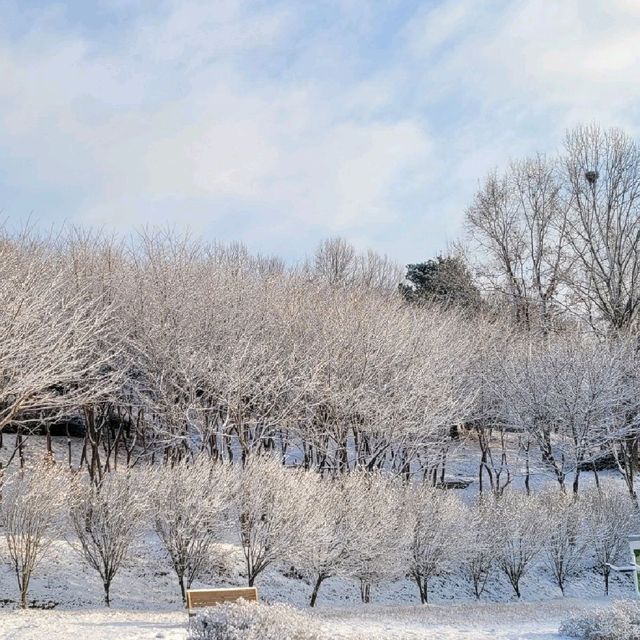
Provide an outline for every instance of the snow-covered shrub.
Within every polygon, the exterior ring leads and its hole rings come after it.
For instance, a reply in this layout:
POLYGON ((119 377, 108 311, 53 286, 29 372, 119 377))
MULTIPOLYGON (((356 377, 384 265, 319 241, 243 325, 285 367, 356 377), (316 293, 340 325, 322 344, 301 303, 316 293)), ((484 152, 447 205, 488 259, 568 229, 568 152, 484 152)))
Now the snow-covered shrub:
POLYGON ((63 507, 66 501, 69 477, 52 463, 45 461, 23 470, 19 470, 9 475, 3 485, 0 503, 0 521, 3 525, 6 542, 6 554, 17 580, 20 596, 20 608, 26 608, 30 581, 34 571, 46 553, 54 539, 64 531, 63 507))
POLYGON ((407 519, 411 527, 411 532, 407 556, 407 568, 418 586, 421 603, 428 603, 428 587, 430 579, 451 570, 460 557, 459 547, 465 527, 463 506, 459 498, 452 492, 440 489, 434 489, 425 483, 410 490, 407 496, 407 519))
POLYGON ((631 601, 622 601, 614 603, 611 607, 600 609, 581 615, 572 617, 562 623, 559 631, 561 635, 582 640, 640 640, 640 603, 631 601))
POLYGON ((616 564, 628 551, 627 535, 632 531, 637 518, 637 513, 628 493, 622 488, 612 483, 602 482, 600 488, 591 488, 582 494, 580 504, 584 514, 584 527, 588 546, 593 550, 596 561, 596 570, 603 576, 605 594, 609 593, 609 586, 610 564, 616 564))
POLYGON ((154 513, 153 519, 156 532, 175 571, 183 601, 185 601, 185 589, 190 588, 194 580, 199 578, 214 565, 223 563, 223 559, 217 557, 218 544, 222 533, 228 526, 229 497, 232 490, 232 474, 229 465, 217 464, 204 459, 194 462, 184 461, 173 466, 163 465, 153 470, 149 477, 151 488, 151 503, 154 513))
POLYGON ((311 619, 297 611, 292 607, 284 604, 268 605, 241 601, 216 606, 197 615, 190 625, 188 640, 320 640, 321 634, 313 630, 311 619))

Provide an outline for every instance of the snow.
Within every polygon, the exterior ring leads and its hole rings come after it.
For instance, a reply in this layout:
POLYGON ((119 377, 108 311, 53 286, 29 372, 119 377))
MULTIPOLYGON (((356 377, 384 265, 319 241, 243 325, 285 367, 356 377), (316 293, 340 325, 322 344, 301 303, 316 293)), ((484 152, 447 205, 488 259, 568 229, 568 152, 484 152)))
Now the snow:
MULTIPOLYGON (((563 600, 545 568, 538 563, 523 581, 523 602, 516 601, 512 590, 500 574, 493 575, 480 604, 475 601, 469 584, 458 574, 435 578, 430 586, 430 605, 420 605, 416 585, 409 579, 384 582, 374 590, 372 605, 360 605, 358 584, 353 580, 330 578, 321 588, 316 612, 306 608, 312 587, 290 574, 286 567, 271 567, 260 576, 257 584, 261 600, 269 602, 289 602, 312 616, 328 639, 343 640, 482 640, 493 638, 504 640, 560 640, 558 629, 561 621, 574 613, 602 606, 613 600, 602 598, 602 578, 592 570, 584 569, 568 583, 568 597, 563 600)), ((176 578, 163 555, 156 534, 149 533, 137 545, 130 561, 115 578, 112 589, 113 608, 107 611, 102 604, 102 586, 96 572, 83 566, 80 557, 64 539, 56 540, 34 575, 29 596, 37 607, 54 607, 48 610, 16 611, 17 587, 9 566, 0 562, 0 639, 49 640, 135 640, 145 638, 186 639, 187 617, 180 600, 176 578)), ((241 550, 230 540, 219 548, 219 560, 214 572, 204 581, 193 587, 246 585, 241 550)), ((631 577, 617 574, 612 577, 611 593, 614 598, 634 596, 631 577)), ((64 439, 55 439, 54 444, 60 459, 64 459, 64 439)), ((473 464, 451 470, 470 477, 473 464)), ((544 485, 544 476, 533 476, 533 483, 544 485)), ((462 492, 469 498, 477 488, 472 487, 462 492)))
MULTIPOLYGON (((363 605, 358 602, 358 587, 354 581, 331 579, 322 587, 317 611, 306 608, 310 586, 274 568, 267 571, 258 583, 261 600, 269 602, 290 602, 314 619, 328 640, 483 640, 491 638, 502 640, 559 640, 558 629, 561 621, 572 614, 606 605, 613 600, 596 595, 601 589, 600 578, 594 574, 583 575, 571 585, 570 592, 580 597, 557 598, 543 573, 534 572, 525 583, 525 595, 529 600, 520 602, 510 599, 509 590, 496 579, 489 593, 501 602, 475 601, 453 577, 434 584, 434 604, 417 605, 417 590, 408 579, 381 585, 374 593, 375 604, 363 605)), ((29 595, 37 606, 55 606, 51 609, 15 610, 16 586, 8 564, 0 564, 0 603, 7 601, 0 609, 0 640, 131 640, 161 638, 168 640, 186 640, 187 615, 180 600, 176 580, 163 559, 156 538, 151 534, 138 545, 131 561, 115 579, 112 592, 114 607, 109 610, 102 605, 102 588, 96 573, 86 568, 64 539, 56 541, 34 576, 29 595)), ((211 576, 209 585, 226 586, 243 584, 241 552, 235 545, 226 545, 222 550, 225 560, 217 569, 217 577, 211 576)), ((612 589, 616 597, 633 595, 630 578, 616 576, 612 589)))
MULTIPOLYGON (((339 608, 322 609, 310 614, 327 639, 344 640, 435 640, 489 640, 561 640, 557 631, 560 621, 570 614, 590 609, 596 604, 593 600, 559 599, 554 601, 531 603, 468 603, 460 605, 426 605, 407 607, 360 605, 349 609, 339 608)), ((7 640, 62 640, 89 638, 93 640, 133 640, 153 638, 168 640, 186 640, 187 615, 184 610, 169 611, 91 608, 87 610, 54 610, 0 611, 0 639, 7 640)))
POLYGON ((5 640, 86 640, 133 640, 155 638, 162 638, 166 640, 184 640, 186 636, 186 615, 183 611, 177 612, 90 609, 70 611, 42 611, 36 610, 0 612, 0 639, 5 640))

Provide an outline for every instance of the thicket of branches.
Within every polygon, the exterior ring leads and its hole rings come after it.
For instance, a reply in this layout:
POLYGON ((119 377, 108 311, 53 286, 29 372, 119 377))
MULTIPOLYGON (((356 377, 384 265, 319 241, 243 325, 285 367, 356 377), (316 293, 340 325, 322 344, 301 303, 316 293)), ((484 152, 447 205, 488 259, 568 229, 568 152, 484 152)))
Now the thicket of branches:
POLYGON ((24 470, 16 469, 8 474, 0 506, 7 555, 16 576, 22 607, 27 606, 29 581, 53 542, 66 540, 103 586, 105 605, 110 606, 113 581, 135 552, 138 539, 150 542, 149 532, 154 531, 167 563, 177 577, 175 593, 184 599, 186 586, 219 578, 215 568, 224 543, 233 542, 241 548, 246 583, 259 583, 264 571, 273 566, 303 579, 311 606, 316 603, 321 586, 327 579, 338 577, 359 582, 363 602, 371 601, 379 584, 406 577, 415 582, 420 600, 428 603, 435 581, 454 575, 469 586, 467 592, 480 598, 488 582, 499 580, 519 598, 533 567, 543 568, 563 595, 579 573, 589 569, 601 574, 608 592, 610 564, 620 561, 627 547, 627 536, 639 516, 622 484, 607 482, 584 491, 577 499, 555 490, 528 497, 524 492, 507 490, 501 497, 486 495, 465 503, 455 491, 433 488, 423 483, 409 483, 381 472, 358 471, 324 478, 314 471, 286 468, 273 456, 252 457, 245 467, 202 459, 177 465, 113 471, 95 485, 86 474, 75 474, 48 461, 24 470), (202 481, 210 490, 203 494, 202 481))
POLYGON ((0 415, 6 459, 24 463, 25 438, 32 432, 85 434, 79 460, 69 448, 68 464, 87 469, 94 480, 120 465, 131 467, 147 461, 178 460, 204 452, 213 459, 242 461, 250 454, 270 450, 326 472, 384 468, 407 474, 416 470, 434 477, 446 459, 452 426, 462 423, 475 395, 468 373, 479 334, 496 335, 495 326, 488 322, 469 323, 463 313, 439 308, 417 308, 405 303, 396 292, 397 274, 386 261, 371 254, 354 261, 352 271, 329 260, 331 271, 321 265, 330 247, 342 247, 339 241, 322 244, 314 263, 286 270, 277 260, 249 256, 240 246, 210 246, 168 233, 141 234, 133 244, 75 230, 61 238, 43 240, 27 235, 3 238, 0 307, 6 339, 1 340, 0 415))

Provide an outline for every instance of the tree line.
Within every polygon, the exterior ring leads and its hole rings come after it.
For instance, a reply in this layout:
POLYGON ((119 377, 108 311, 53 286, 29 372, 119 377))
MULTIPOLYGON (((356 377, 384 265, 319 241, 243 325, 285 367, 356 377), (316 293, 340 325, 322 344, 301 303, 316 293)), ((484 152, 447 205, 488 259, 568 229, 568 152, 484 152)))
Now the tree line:
POLYGON ((608 482, 583 492, 578 499, 549 487, 533 497, 519 491, 506 491, 499 499, 489 494, 465 503, 457 493, 413 483, 383 473, 362 471, 325 478, 316 472, 284 467, 278 458, 265 455, 248 459, 244 467, 205 458, 132 470, 123 469, 106 474, 96 486, 85 473, 76 473, 47 461, 5 475, 0 508, 5 545, 3 549, 15 575, 22 608, 27 607, 30 579, 54 542, 66 540, 83 563, 100 577, 106 606, 110 606, 112 582, 134 551, 134 544, 152 529, 177 580, 176 592, 185 600, 185 590, 210 576, 222 552, 221 543, 231 541, 241 547, 246 582, 252 587, 270 566, 282 569, 307 583, 309 602, 314 607, 324 581, 338 576, 359 582, 362 602, 370 602, 376 584, 408 577, 414 582, 422 604, 428 602, 435 577, 458 575, 477 599, 483 595, 489 581, 500 577, 520 599, 524 580, 533 568, 541 565, 562 594, 581 571, 594 570, 602 576, 608 594, 610 567, 627 549, 627 535, 639 517, 624 487, 608 482))

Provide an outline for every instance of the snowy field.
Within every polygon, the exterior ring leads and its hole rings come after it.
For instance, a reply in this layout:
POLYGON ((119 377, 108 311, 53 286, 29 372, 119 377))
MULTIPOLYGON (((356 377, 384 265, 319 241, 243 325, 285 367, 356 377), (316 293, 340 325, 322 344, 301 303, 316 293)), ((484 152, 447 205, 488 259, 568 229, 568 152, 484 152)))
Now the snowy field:
MULTIPOLYGON (((375 606, 359 606, 351 608, 323 608, 312 614, 326 639, 368 640, 458 640, 549 640, 562 638, 557 632, 560 621, 570 614, 592 608, 596 603, 590 600, 565 599, 544 602, 499 604, 485 603, 468 603, 460 605, 432 605, 405 607, 375 606)), ((0 610, 0 639, 5 640, 72 640, 89 638, 93 640, 140 640, 150 638, 161 638, 167 640, 184 640, 186 636, 186 615, 184 611, 105 610, 93 608, 88 610, 45 611, 41 610, 16 611, 0 610)))
MULTIPOLYGON (((564 599, 543 562, 535 562, 522 581, 523 600, 518 602, 503 574, 497 570, 489 580, 481 603, 474 600, 469 579, 454 570, 430 580, 430 605, 420 605, 415 582, 408 579, 384 580, 373 590, 373 605, 361 605, 358 583, 354 579, 330 578, 322 586, 316 611, 307 607, 312 587, 287 563, 274 564, 259 576, 257 584, 262 602, 292 604, 309 617, 309 629, 318 630, 324 640, 490 640, 564 640, 558 631, 561 622, 571 615, 606 606, 615 599, 632 596, 633 588, 629 577, 612 575, 610 600, 602 597, 603 579, 594 569, 594 559, 588 550, 575 575, 570 575, 564 599)), ((77 548, 77 539, 69 532, 56 539, 33 576, 28 595, 32 609, 16 611, 18 597, 15 577, 6 560, 4 535, 0 543, 0 597, 0 638, 34 640, 136 640, 146 638, 187 639, 187 616, 180 599, 176 579, 156 535, 147 526, 145 537, 136 541, 132 554, 112 584, 112 610, 102 605, 102 586, 95 572, 84 565, 77 548)), ((236 536, 230 534, 215 548, 213 565, 194 587, 245 585, 248 577, 236 536)), ((473 451, 462 447, 448 469, 453 480, 473 479, 473 451)), ((65 440, 54 437, 55 460, 65 461, 65 440)), ((549 482, 548 474, 533 474, 532 485, 538 490, 549 482)), ((29 439, 29 455, 43 452, 43 440, 29 439)), ((468 502, 477 490, 474 484, 456 493, 468 502)), ((78 460, 78 441, 73 441, 73 458, 78 460)), ((617 474, 602 472, 601 477, 613 481, 617 474)), ((589 474, 583 475, 583 487, 593 482, 589 474)), ((0 461, 9 449, 0 450, 0 461)))
MULTIPOLYGON (((357 585, 349 580, 330 579, 322 588, 317 611, 306 607, 310 586, 280 570, 270 569, 258 583, 261 599, 268 602, 290 602, 311 616, 326 639, 371 640, 443 640, 458 639, 548 640, 562 638, 557 632, 560 622, 573 613, 605 605, 609 600, 602 597, 599 576, 588 572, 573 581, 569 590, 571 597, 559 598, 543 572, 533 573, 525 582, 525 602, 516 602, 498 576, 488 590, 487 601, 477 603, 453 575, 434 585, 434 604, 419 606, 415 587, 408 579, 381 585, 374 593, 375 605, 360 605, 357 585)), ((34 576, 30 592, 35 609, 18 611, 15 604, 16 594, 15 580, 7 564, 0 565, 0 640, 131 640, 161 638, 168 640, 185 640, 187 616, 182 606, 174 579, 153 536, 149 535, 136 549, 132 560, 113 583, 113 609, 106 609, 102 604, 101 586, 94 572, 85 568, 65 540, 57 541, 34 576)), ((221 586, 243 584, 241 559, 238 548, 230 544, 220 549, 221 562, 207 584, 221 586)), ((613 597, 631 596, 633 587, 626 579, 615 577, 612 586, 613 597)))
MULTIPOLYGON (((503 575, 497 572, 490 579, 481 603, 475 601, 468 580, 455 573, 433 579, 429 605, 421 606, 415 583, 408 579, 382 582, 374 591, 372 605, 361 605, 358 585, 355 580, 332 578, 323 583, 316 611, 307 607, 312 588, 284 566, 272 566, 260 577, 257 584, 261 601, 290 603, 313 618, 312 624, 321 630, 324 638, 351 640, 449 639, 559 640, 559 624, 571 614, 605 605, 609 600, 602 597, 602 577, 592 570, 582 569, 568 581, 567 598, 560 598, 560 592, 545 568, 538 563, 523 580, 523 602, 518 602, 503 575)), ((135 640, 145 638, 186 639, 187 616, 182 606, 175 577, 155 535, 150 532, 137 544, 127 564, 115 578, 112 590, 113 609, 106 609, 102 603, 102 587, 95 571, 88 569, 72 545, 74 538, 56 540, 33 576, 29 596, 34 609, 16 612, 17 589, 14 575, 7 563, 0 563, 0 639, 50 640, 135 640)), ((219 545, 210 574, 194 586, 233 586, 247 584, 241 551, 236 542, 229 538, 228 543, 219 545)), ((613 575, 611 586, 611 599, 633 596, 633 587, 628 577, 613 575)))

